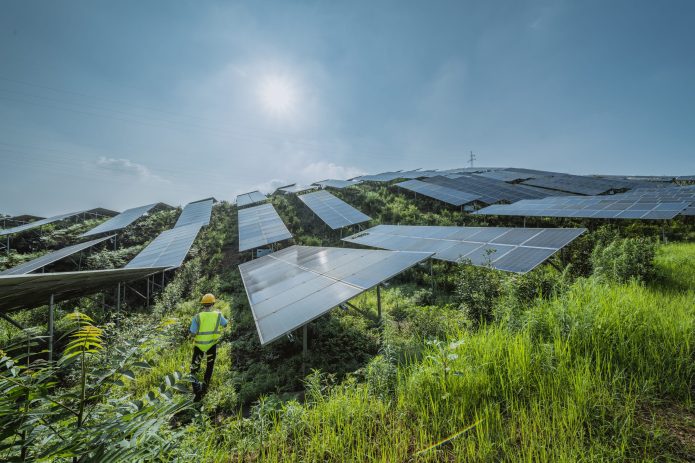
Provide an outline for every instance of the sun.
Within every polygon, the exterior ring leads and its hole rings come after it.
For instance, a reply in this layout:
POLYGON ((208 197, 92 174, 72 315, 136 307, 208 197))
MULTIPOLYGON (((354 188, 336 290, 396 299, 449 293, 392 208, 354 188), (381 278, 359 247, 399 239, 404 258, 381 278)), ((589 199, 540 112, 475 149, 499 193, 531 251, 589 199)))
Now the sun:
POLYGON ((260 99, 264 110, 273 116, 278 117, 287 117, 293 114, 297 105, 298 93, 294 83, 289 79, 285 77, 276 75, 270 75, 261 80, 259 91, 260 99))

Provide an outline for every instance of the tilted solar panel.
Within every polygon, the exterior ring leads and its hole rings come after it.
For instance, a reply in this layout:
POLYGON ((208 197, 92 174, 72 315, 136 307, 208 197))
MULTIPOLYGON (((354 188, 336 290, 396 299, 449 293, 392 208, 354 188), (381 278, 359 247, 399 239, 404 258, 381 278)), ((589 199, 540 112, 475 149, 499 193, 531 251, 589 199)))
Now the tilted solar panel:
POLYGON ((174 227, 175 228, 187 225, 196 224, 203 226, 209 225, 214 199, 212 198, 205 199, 190 203, 185 206, 174 227))
POLYGON ((179 267, 183 262, 203 225, 202 223, 193 223, 188 225, 182 225, 169 230, 164 231, 128 263, 124 268, 136 268, 161 267, 169 269, 179 267))
POLYGON ((551 176, 537 177, 525 181, 521 184, 587 195, 597 195, 611 191, 629 188, 635 186, 631 182, 615 178, 610 179, 564 174, 551 176))
POLYGON ((21 225, 11 228, 0 230, 0 236, 2 236, 19 233, 25 231, 70 218, 79 215, 87 211, 79 211, 77 212, 73 212, 39 220, 21 225))
POLYGON ((651 202, 642 197, 637 197, 633 195, 621 195, 617 194, 609 196, 575 197, 551 197, 538 200, 525 200, 507 205, 492 205, 475 212, 473 214, 486 215, 497 215, 539 217, 560 217, 606 219, 647 219, 658 220, 671 219, 685 210, 690 202, 651 202))
POLYGON ((332 179, 323 180, 315 183, 315 184, 325 188, 326 187, 338 189, 341 189, 352 186, 357 185, 361 182, 357 181, 341 180, 332 179))
POLYGON ((112 235, 66 247, 46 254, 37 258, 1 272, 0 275, 17 275, 26 274, 69 256, 114 237, 112 235))
POLYGON ((397 183, 396 186, 405 189, 430 197, 455 206, 459 206, 471 203, 479 199, 480 197, 472 194, 435 184, 431 184, 418 180, 408 180, 408 181, 397 183))
POLYGON ((17 275, 6 275, 0 276, 0 313, 35 307, 48 304, 50 296, 53 295, 56 302, 68 299, 87 295, 113 287, 120 282, 126 282, 141 279, 165 269, 159 268, 135 268, 133 269, 118 269, 52 273, 44 273, 17 275))
POLYGON ((291 234, 274 208, 271 203, 262 205, 238 210, 239 251, 244 251, 280 241, 293 238, 291 234))
POLYGON ((298 198, 305 204, 323 221, 332 229, 337 229, 371 220, 371 218, 325 190, 302 195, 298 198))
POLYGON ((237 196, 236 203, 238 207, 241 207, 249 205, 263 202, 267 200, 267 196, 263 194, 258 191, 254 191, 242 194, 237 196))
POLYGON ((523 273, 531 270, 583 233, 585 229, 581 228, 569 229, 482 227, 424 226, 408 226, 380 225, 343 239, 345 241, 357 244, 385 249, 401 251, 418 251, 433 252, 436 259, 454 262, 464 260, 478 266, 488 266, 500 270, 523 273))
POLYGON ((261 344, 266 344, 304 325, 343 303, 402 272, 431 256, 431 253, 394 252, 356 249, 298 246, 293 246, 238 266, 254 318, 261 344))
POLYGON ((92 236, 113 231, 120 230, 128 226, 152 209, 157 204, 156 203, 129 209, 110 219, 79 236, 83 237, 92 236))

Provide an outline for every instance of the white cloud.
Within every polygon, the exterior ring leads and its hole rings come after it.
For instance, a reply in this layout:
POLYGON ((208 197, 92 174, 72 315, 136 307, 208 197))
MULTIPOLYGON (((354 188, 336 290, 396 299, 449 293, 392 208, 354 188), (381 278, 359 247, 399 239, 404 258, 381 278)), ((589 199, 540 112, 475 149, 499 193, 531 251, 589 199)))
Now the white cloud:
POLYGON ((114 173, 134 177, 144 181, 155 181, 166 182, 166 180, 159 176, 154 174, 145 166, 127 159, 121 158, 111 158, 101 156, 96 164, 97 168, 114 173))
POLYGON ((362 175, 367 173, 357 167, 337 165, 331 162, 320 161, 311 163, 305 166, 300 172, 303 181, 309 183, 325 179, 339 179, 343 180, 362 175))

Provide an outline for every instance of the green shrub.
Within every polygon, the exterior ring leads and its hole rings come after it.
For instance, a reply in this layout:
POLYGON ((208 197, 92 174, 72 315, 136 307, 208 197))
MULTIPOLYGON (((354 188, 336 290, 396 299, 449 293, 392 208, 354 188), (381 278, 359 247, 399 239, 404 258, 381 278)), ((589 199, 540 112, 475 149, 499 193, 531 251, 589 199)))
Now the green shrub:
POLYGON ((461 309, 465 312, 475 325, 492 320, 493 309, 502 292, 502 283, 504 278, 500 272, 487 267, 477 267, 464 263, 460 264, 459 277, 456 287, 456 296, 461 309))
POLYGON ((622 283, 627 282, 633 279, 644 282, 652 278, 655 274, 654 258, 656 251, 656 245, 654 241, 646 238, 626 238, 613 241, 604 246, 597 246, 592 253, 591 260, 594 274, 600 278, 622 283))

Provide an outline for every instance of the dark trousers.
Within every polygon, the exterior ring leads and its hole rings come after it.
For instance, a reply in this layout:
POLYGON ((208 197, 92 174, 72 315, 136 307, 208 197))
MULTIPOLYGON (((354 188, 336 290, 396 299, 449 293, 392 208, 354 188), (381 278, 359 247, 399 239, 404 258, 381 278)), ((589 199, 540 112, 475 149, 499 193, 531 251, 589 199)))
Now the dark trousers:
POLYGON ((206 363, 206 367, 204 377, 204 384, 209 386, 213 372, 216 355, 216 344, 205 352, 204 352, 194 345, 192 362, 190 372, 197 380, 197 374, 200 368, 201 361, 203 356, 207 354, 206 363))

